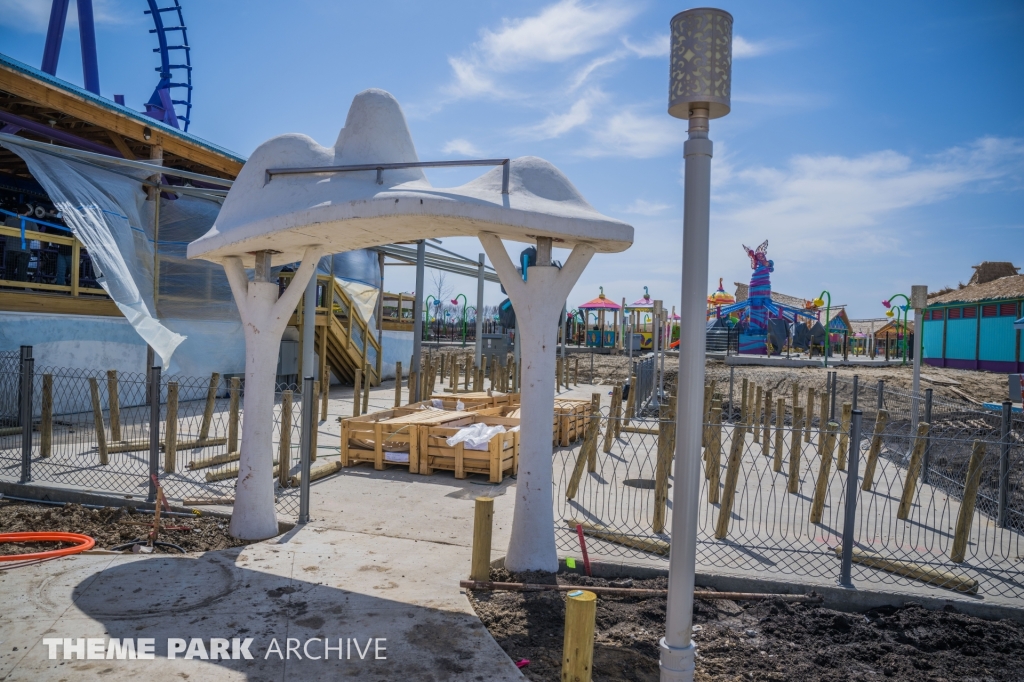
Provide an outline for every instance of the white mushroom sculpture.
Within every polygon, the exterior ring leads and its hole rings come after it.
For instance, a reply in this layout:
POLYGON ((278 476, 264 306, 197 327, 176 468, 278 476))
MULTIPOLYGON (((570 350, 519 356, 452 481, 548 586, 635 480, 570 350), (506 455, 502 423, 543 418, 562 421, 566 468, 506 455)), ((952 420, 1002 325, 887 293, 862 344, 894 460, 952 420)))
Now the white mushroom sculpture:
POLYGON ((334 147, 322 147, 306 135, 279 135, 260 146, 245 163, 211 231, 188 245, 188 256, 223 264, 243 321, 246 340, 245 412, 235 506, 230 526, 232 536, 257 540, 277 534, 272 467, 272 429, 277 355, 283 331, 321 255, 404 241, 455 236, 478 236, 515 308, 522 342, 522 427, 514 522, 505 564, 512 570, 555 570, 557 566, 552 499, 552 438, 557 321, 562 304, 594 253, 623 251, 632 244, 633 227, 596 212, 557 168, 538 157, 512 159, 459 188, 435 188, 426 180, 419 162, 402 109, 389 93, 368 89, 355 97, 334 147), (538 244, 538 264, 520 277, 500 239, 538 244), (271 264, 301 261, 299 269, 279 300, 277 282, 267 281, 271 264), (550 265, 551 243, 573 249, 563 268, 550 265), (254 281, 248 281, 245 267, 255 267, 254 281))

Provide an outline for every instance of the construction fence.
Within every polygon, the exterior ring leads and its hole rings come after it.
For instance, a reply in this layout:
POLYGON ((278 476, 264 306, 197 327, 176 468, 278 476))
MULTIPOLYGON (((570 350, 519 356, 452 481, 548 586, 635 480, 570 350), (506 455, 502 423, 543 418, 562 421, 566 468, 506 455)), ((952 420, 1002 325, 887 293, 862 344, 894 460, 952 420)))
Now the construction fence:
MULTIPOLYGON (((223 376, 193 377, 86 371, 54 367, 35 367, 31 359, 25 363, 16 352, 13 359, 0 354, 0 480, 37 484, 153 501, 152 473, 171 503, 189 506, 232 503, 238 474, 239 446, 244 418, 244 378, 223 376), (159 409, 151 407, 152 379, 159 380, 159 409), (159 435, 156 449, 150 439, 154 430, 159 435)), ((277 511, 283 519, 293 519, 298 514, 302 393, 293 386, 279 385, 276 392, 273 437, 277 511)), ((322 420, 325 402, 317 395, 315 423, 322 420)), ((316 453, 315 430, 312 452, 316 453)))
MULTIPOLYGON (((698 526, 697 570, 840 581, 844 534, 851 543, 849 571, 854 585, 930 584, 941 594, 948 589, 1024 603, 1024 453, 1021 415, 958 402, 932 399, 930 391, 918 397, 877 384, 869 386, 823 373, 818 384, 809 383, 806 375, 709 367, 706 387, 698 526)), ((556 449, 554 456, 556 535, 562 552, 579 552, 576 524, 581 526, 592 554, 646 561, 667 560, 672 535, 671 522, 675 428, 673 403, 663 397, 660 412, 641 411, 629 403, 605 405, 593 424, 598 437, 556 449)))

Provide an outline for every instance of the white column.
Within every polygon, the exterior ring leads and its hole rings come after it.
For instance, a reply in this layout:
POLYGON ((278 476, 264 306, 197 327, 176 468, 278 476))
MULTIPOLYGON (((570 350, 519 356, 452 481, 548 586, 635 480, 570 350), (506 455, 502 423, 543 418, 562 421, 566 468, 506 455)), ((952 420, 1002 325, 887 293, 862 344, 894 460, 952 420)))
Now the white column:
POLYGON ((700 466, 706 336, 705 332, 706 290, 708 283, 710 184, 712 144, 708 137, 708 109, 693 109, 689 119, 689 138, 684 146, 685 168, 683 249, 677 413, 677 435, 672 516, 672 538, 665 637, 660 641, 662 680, 692 680, 696 647, 692 641, 692 624, 698 513, 701 476, 700 466))
POLYGON ((323 251, 322 246, 309 246, 306 250, 301 264, 290 285, 279 299, 277 282, 266 281, 266 268, 257 268, 257 281, 249 282, 239 257, 226 258, 223 263, 243 324, 246 346, 246 372, 244 402, 245 417, 242 424, 239 469, 234 508, 229 527, 230 534, 236 538, 252 540, 266 539, 277 534, 278 528, 274 499, 274 479, 272 474, 275 377, 280 342, 286 326, 323 251))
MULTIPOLYGON (((317 280, 315 272, 305 287, 303 299, 302 332, 301 343, 303 376, 314 376, 319 382, 316 370, 315 353, 315 322, 317 280)), ((301 388, 303 377, 298 377, 298 384, 301 388)))
POLYGON ((552 450, 551 425, 554 413, 555 355, 558 328, 554 323, 564 300, 595 252, 591 245, 577 244, 562 269, 541 263, 529 268, 528 282, 522 281, 498 236, 481 233, 480 240, 515 309, 517 317, 517 345, 521 342, 521 360, 522 384, 520 454, 513 522, 505 564, 510 571, 540 570, 554 572, 558 567, 554 530, 552 479, 552 450))
MULTIPOLYGON (((409 372, 415 372, 418 378, 421 367, 421 354, 423 330, 425 273, 425 240, 420 240, 417 244, 417 252, 413 314, 414 322, 413 355, 409 372)), ((419 385, 418 381, 415 386, 410 385, 409 389, 411 398, 418 401, 423 397, 419 395, 419 385)))
POLYGON ((914 285, 911 289, 911 304, 914 309, 914 328, 912 394, 912 430, 916 433, 919 416, 920 374, 923 338, 922 309, 927 307, 927 285, 914 285))

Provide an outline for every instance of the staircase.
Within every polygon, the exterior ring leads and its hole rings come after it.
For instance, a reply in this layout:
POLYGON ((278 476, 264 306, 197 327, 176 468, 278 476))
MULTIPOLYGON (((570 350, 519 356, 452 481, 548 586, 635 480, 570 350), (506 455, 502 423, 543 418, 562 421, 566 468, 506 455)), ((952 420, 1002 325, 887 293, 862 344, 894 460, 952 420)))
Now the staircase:
MULTIPOLYGON (((356 369, 363 368, 363 381, 375 386, 380 384, 381 352, 375 329, 369 326, 354 307, 350 298, 331 275, 317 275, 317 305, 315 319, 315 343, 320 362, 316 376, 323 378, 327 367, 343 382, 353 382, 356 369)), ((289 324, 302 330, 302 299, 289 324)), ((289 283, 294 273, 281 272, 280 277, 282 284, 289 283)), ((307 373, 304 367, 300 373, 307 373)))

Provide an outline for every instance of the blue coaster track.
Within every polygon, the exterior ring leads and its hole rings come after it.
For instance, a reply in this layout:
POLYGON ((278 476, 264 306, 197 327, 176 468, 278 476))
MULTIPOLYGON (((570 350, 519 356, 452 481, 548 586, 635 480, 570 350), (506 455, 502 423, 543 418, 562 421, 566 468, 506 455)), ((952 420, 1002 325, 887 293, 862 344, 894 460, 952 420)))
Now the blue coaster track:
POLYGON ((189 126, 192 106, 192 68, 187 33, 179 0, 171 0, 173 5, 165 7, 158 7, 157 0, 146 0, 150 8, 144 13, 152 15, 154 26, 150 33, 156 34, 159 44, 153 51, 160 54, 160 66, 155 69, 159 74, 160 79, 147 106, 165 108, 168 103, 173 111, 173 117, 169 111, 164 118, 165 122, 171 123, 167 118, 174 118, 180 123, 179 127, 187 132, 189 126), (162 89, 170 94, 169 100, 160 96, 162 89), (176 63, 172 63, 171 52, 175 51, 176 63), (178 99, 174 99, 173 94, 183 92, 178 99), (180 107, 184 108, 184 113, 178 113, 180 107), (173 78, 177 71, 179 75, 177 79, 173 78))

